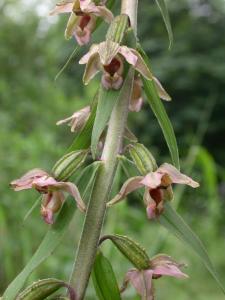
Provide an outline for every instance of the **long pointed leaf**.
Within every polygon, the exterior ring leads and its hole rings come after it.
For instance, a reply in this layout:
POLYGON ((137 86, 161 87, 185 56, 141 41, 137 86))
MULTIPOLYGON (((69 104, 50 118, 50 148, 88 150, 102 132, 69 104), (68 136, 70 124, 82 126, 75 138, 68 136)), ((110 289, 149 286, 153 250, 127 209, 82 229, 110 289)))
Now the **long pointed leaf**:
POLYGON ((172 29, 169 15, 167 7, 165 0, 155 0, 159 8, 163 18, 167 31, 169 39, 169 50, 172 46, 173 42, 173 33, 172 29))
POLYGON ((96 156, 97 148, 99 140, 106 126, 109 119, 115 103, 117 98, 119 94, 119 92, 114 90, 107 90, 102 87, 101 87, 99 91, 99 95, 96 114, 92 134, 91 145, 91 149, 93 158, 97 157, 96 156))
POLYGON ((112 268, 111 264, 107 258, 103 256, 104 255, 100 252, 99 252, 96 257, 92 273, 92 278, 97 296, 99 300, 121 300, 120 293, 116 279, 114 272, 112 268))
MULTIPOLYGON (((144 89, 150 106, 157 119, 162 130, 169 149, 173 163, 177 169, 180 169, 179 156, 176 138, 174 132, 172 125, 162 102, 159 97, 154 84, 153 79, 152 81, 148 80, 143 77, 142 76, 142 80, 144 85, 144 89)), ((147 56, 141 47, 139 45, 139 50, 146 63, 149 67, 150 69, 150 64, 147 56)))
POLYGON ((203 244, 199 238, 191 229, 186 223, 183 219, 173 208, 167 201, 165 204, 165 209, 164 213, 160 216, 159 222, 181 240, 187 244, 203 262, 205 266, 214 278, 222 290, 225 295, 225 290, 224 286, 220 280, 218 275, 211 261, 203 244))

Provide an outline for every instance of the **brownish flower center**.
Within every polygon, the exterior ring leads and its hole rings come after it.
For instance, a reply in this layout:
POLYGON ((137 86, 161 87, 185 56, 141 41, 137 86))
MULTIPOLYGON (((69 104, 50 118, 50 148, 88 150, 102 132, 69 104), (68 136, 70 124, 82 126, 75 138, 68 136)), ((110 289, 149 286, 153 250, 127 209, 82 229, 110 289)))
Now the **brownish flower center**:
POLYGON ((114 57, 109 65, 105 65, 104 67, 105 71, 111 75, 112 76, 118 71, 121 65, 120 61, 117 59, 115 58, 114 57))
POLYGON ((86 15, 82 16, 82 17, 80 21, 80 25, 79 25, 82 30, 84 30, 84 29, 88 24, 90 22, 91 18, 89 15, 86 15))
POLYGON ((162 200, 163 198, 163 196, 162 192, 160 188, 156 188, 154 189, 150 189, 149 192, 151 197, 156 203, 157 206, 162 200))

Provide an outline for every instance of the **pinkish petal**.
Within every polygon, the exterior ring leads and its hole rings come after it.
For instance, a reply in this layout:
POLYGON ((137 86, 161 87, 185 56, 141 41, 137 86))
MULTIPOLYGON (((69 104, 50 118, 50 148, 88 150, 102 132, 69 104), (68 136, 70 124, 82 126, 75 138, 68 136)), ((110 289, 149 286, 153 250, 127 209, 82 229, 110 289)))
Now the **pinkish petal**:
POLYGON ((119 53, 123 56, 130 65, 136 66, 138 59, 137 55, 133 53, 133 49, 129 48, 126 46, 121 46, 119 49, 119 53))
POLYGON ((141 296, 143 300, 153 300, 152 280, 153 272, 152 270, 145 270, 141 271, 137 270, 131 270, 126 274, 125 281, 129 281, 134 287, 139 295, 141 296))
POLYGON ((58 183, 54 178, 48 175, 49 176, 43 176, 39 178, 33 180, 33 187, 38 188, 36 189, 47 187, 47 188, 52 187, 54 188, 58 183))
POLYGON ((76 40, 79 45, 81 46, 85 45, 89 43, 91 39, 91 32, 88 28, 84 28, 80 34, 80 31, 76 30, 73 32, 75 33, 73 33, 76 40))
POLYGON ((180 267, 184 266, 182 265, 184 264, 179 264, 169 256, 165 255, 156 255, 150 262, 151 267, 154 271, 154 275, 163 275, 175 277, 180 278, 188 278, 188 275, 187 275, 180 270, 180 267))
POLYGON ((99 17, 102 17, 106 22, 110 23, 113 19, 114 18, 112 12, 103 5, 98 5, 97 7, 93 1, 87 0, 80 0, 80 5, 81 11, 86 13, 93 14, 99 17))
POLYGON ((25 190, 23 189, 28 189, 32 188, 33 182, 34 180, 42 177, 49 176, 48 173, 42 170, 37 168, 30 171, 25 174, 20 178, 15 180, 10 183, 11 187, 16 191, 25 190))
POLYGON ((70 194, 75 200, 79 209, 83 212, 86 210, 86 207, 82 199, 78 189, 76 185, 70 182, 59 182, 53 186, 55 187, 70 194))
POLYGON ((162 175, 167 174, 170 178, 173 183, 181 184, 185 184, 195 188, 199 187, 199 183, 193 180, 189 177, 181 173, 173 166, 167 163, 165 163, 159 167, 157 171, 158 173, 162 175))
POLYGON ((155 77, 153 77, 153 78, 157 92, 159 97, 164 100, 169 101, 171 100, 171 97, 170 96, 163 87, 159 80, 155 77))
POLYGON ((52 15, 55 15, 63 13, 68 13, 72 12, 73 6, 73 2, 63 2, 65 3, 60 3, 56 5, 56 7, 48 14, 52 15))
POLYGON ((41 207, 41 214, 43 218, 43 219, 45 222, 46 223, 50 225, 52 225, 54 223, 53 218, 53 212, 51 210, 44 207, 41 207))
POLYGON ((131 98, 131 100, 129 104, 129 110, 133 112, 139 112, 141 110, 143 103, 143 98, 141 97, 136 99, 135 98, 131 98))
POLYGON ((178 278, 188 278, 188 275, 182 272, 177 266, 173 265, 167 265, 163 266, 159 266, 154 269, 154 275, 159 275, 170 276, 178 278))
POLYGON ((163 173, 159 173, 157 169, 157 171, 148 173, 143 179, 141 182, 142 184, 151 189, 154 189, 160 186, 161 184, 162 177, 165 175, 163 173))
POLYGON ((127 46, 123 46, 121 47, 119 52, 122 54, 129 64, 133 65, 136 70, 147 79, 152 80, 153 78, 153 76, 148 67, 144 61, 142 57, 139 53, 139 52, 134 49, 126 47, 127 46))
POLYGON ((139 188, 143 187, 143 184, 140 182, 143 180, 143 176, 139 176, 128 179, 125 183, 124 183, 120 191, 112 200, 107 203, 108 206, 111 206, 118 202, 119 202, 125 198, 128 194, 134 191, 139 188))
POLYGON ((146 208, 147 215, 148 219, 155 219, 156 217, 156 204, 153 200, 146 208))
POLYGON ((103 18, 105 22, 109 23, 113 21, 114 17, 111 11, 104 6, 103 5, 101 6, 97 6, 97 10, 93 13, 97 16, 103 18))
POLYGON ((92 57, 93 56, 96 54, 98 54, 99 50, 99 45, 97 44, 93 44, 95 45, 92 45, 89 51, 90 52, 88 52, 80 59, 79 64, 87 64, 88 62, 92 57))
POLYGON ((116 73, 115 73, 113 77, 111 76, 109 75, 111 74, 106 73, 102 75, 102 77, 101 81, 104 88, 108 90, 109 89, 113 89, 117 90, 120 89, 123 83, 123 80, 122 76, 121 76, 116 73))

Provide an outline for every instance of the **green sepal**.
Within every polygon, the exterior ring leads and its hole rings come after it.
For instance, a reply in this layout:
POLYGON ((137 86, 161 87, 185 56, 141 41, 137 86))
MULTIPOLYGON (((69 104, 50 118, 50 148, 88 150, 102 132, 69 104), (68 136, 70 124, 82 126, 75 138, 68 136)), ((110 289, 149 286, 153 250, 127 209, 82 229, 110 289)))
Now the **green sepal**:
POLYGON ((84 163, 86 159, 88 154, 88 150, 77 150, 69 153, 65 155, 60 159, 57 161, 52 170, 52 173, 54 177, 57 181, 64 181, 68 180, 70 176, 72 176, 77 169, 84 163))
POLYGON ((123 14, 114 18, 107 32, 106 39, 106 41, 112 41, 119 44, 122 42, 129 24, 129 19, 127 15, 123 14))
POLYGON ((147 269, 149 268, 149 263, 150 259, 144 248, 137 243, 129 237, 116 234, 114 235, 109 235, 103 236, 102 241, 107 240, 105 239, 110 239, 113 243, 119 250, 136 268, 140 270, 147 269))
POLYGON ((69 286, 69 285, 62 281, 57 279, 51 278, 47 279, 45 279, 35 282, 28 287, 16 297, 16 300, 40 300, 45 299, 61 288, 66 286, 69 290, 71 295, 70 300, 75 300, 75 292, 69 286))
POLYGON ((149 150, 142 144, 138 143, 133 143, 135 144, 129 145, 129 151, 130 155, 136 166, 142 175, 146 175, 147 173, 155 171, 157 168, 157 164, 153 156, 149 150))

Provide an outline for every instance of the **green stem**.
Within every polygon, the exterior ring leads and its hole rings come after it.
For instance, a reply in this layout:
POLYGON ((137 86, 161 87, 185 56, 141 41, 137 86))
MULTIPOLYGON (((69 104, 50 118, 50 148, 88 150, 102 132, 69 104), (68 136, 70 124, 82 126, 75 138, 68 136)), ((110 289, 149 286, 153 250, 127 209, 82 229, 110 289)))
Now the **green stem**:
MULTIPOLYGON (((96 254, 106 211, 106 205, 113 181, 117 165, 117 156, 121 148, 124 131, 127 121, 129 101, 129 94, 128 97, 123 97, 116 103, 110 118, 105 144, 102 155, 102 159, 103 163, 99 170, 88 207, 80 240, 73 269, 70 280, 71 285, 73 286, 77 294, 79 300, 84 299, 85 293, 96 254)), ((137 16, 136 18, 138 0, 122 0, 122 5, 121 12, 129 15, 134 30, 136 31, 137 16)), ((132 83, 134 71, 133 71, 128 74, 132 83)))

